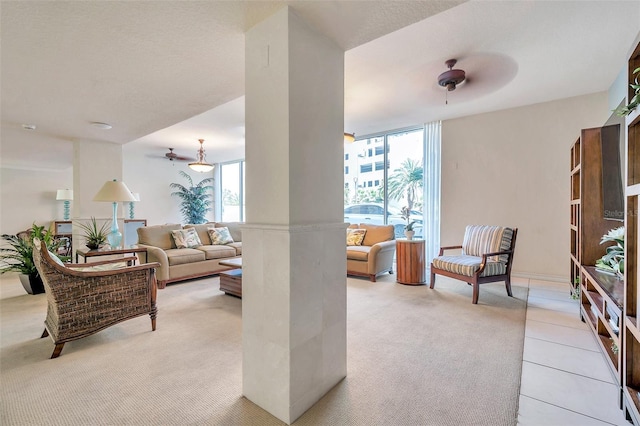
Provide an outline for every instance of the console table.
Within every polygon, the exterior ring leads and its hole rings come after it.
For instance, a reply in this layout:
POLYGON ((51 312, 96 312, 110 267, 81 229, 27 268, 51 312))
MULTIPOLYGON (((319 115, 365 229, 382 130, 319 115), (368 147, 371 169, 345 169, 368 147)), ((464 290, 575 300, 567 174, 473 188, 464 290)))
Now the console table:
POLYGON ((132 248, 116 249, 90 249, 86 248, 82 249, 77 249, 75 258, 77 264, 81 255, 84 259, 84 263, 87 263, 87 259, 90 257, 103 256, 107 256, 111 255, 145 253, 145 263, 147 263, 147 249, 139 247, 130 247, 132 248))
POLYGON ((425 240, 410 240, 398 239, 396 242, 396 258, 397 282, 401 284, 412 285, 423 285, 426 281, 425 258, 425 240))

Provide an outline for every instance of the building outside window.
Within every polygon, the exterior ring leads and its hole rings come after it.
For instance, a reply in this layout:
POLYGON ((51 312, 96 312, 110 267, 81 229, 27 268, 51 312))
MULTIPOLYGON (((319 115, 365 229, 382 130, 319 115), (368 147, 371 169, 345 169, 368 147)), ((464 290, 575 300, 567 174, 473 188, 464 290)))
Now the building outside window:
POLYGON ((236 161, 238 162, 225 163, 221 164, 220 183, 222 197, 221 208, 222 212, 221 221, 244 221, 245 217, 244 178, 245 174, 244 169, 244 161, 236 161))

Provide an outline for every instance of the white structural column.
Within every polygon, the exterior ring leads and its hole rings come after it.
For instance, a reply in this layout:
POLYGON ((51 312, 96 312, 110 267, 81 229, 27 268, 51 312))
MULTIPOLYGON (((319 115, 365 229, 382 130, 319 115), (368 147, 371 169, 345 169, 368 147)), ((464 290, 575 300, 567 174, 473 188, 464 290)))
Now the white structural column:
POLYGON ((329 39, 313 31, 289 8, 285 7, 246 33, 246 192, 247 224, 243 229, 243 395, 289 425, 346 376, 346 254, 343 212, 344 52, 329 39))

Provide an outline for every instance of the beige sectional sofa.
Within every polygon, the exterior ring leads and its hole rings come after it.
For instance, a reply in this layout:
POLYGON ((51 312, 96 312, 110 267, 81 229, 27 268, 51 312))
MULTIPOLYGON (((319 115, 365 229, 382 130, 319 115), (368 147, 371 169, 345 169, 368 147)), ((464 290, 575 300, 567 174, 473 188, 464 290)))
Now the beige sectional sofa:
POLYGON ((361 245, 347 245, 347 275, 363 276, 369 278, 372 282, 376 282, 376 276, 384 272, 393 273, 393 260, 396 248, 395 234, 393 225, 375 225, 362 223, 360 224, 350 224, 347 229, 362 229, 367 230, 361 245))
POLYGON ((212 275, 231 268, 218 262, 240 257, 242 253, 242 239, 240 226, 243 224, 239 222, 217 222, 194 225, 168 224, 142 227, 138 229, 138 245, 147 249, 147 262, 160 262, 160 267, 155 271, 159 288, 165 288, 166 284, 182 280, 212 275), (185 228, 195 228, 202 245, 192 248, 177 248, 171 231, 185 228), (208 232, 209 227, 227 227, 233 239, 232 243, 221 245, 212 245, 208 232))

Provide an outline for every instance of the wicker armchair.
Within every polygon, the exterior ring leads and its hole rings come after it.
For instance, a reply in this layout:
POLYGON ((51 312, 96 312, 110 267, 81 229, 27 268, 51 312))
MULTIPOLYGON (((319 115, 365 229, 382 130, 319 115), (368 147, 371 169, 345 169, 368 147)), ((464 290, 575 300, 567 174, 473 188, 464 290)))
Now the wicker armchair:
POLYGON ((85 337, 118 323, 141 315, 150 314, 152 331, 156 329, 156 288, 155 269, 160 264, 152 263, 108 269, 108 265, 116 263, 129 262, 136 257, 125 258, 88 264, 64 264, 50 255, 44 243, 34 239, 34 262, 43 281, 48 303, 45 329, 41 337, 51 336, 55 346, 51 359, 59 356, 66 342, 85 337))

